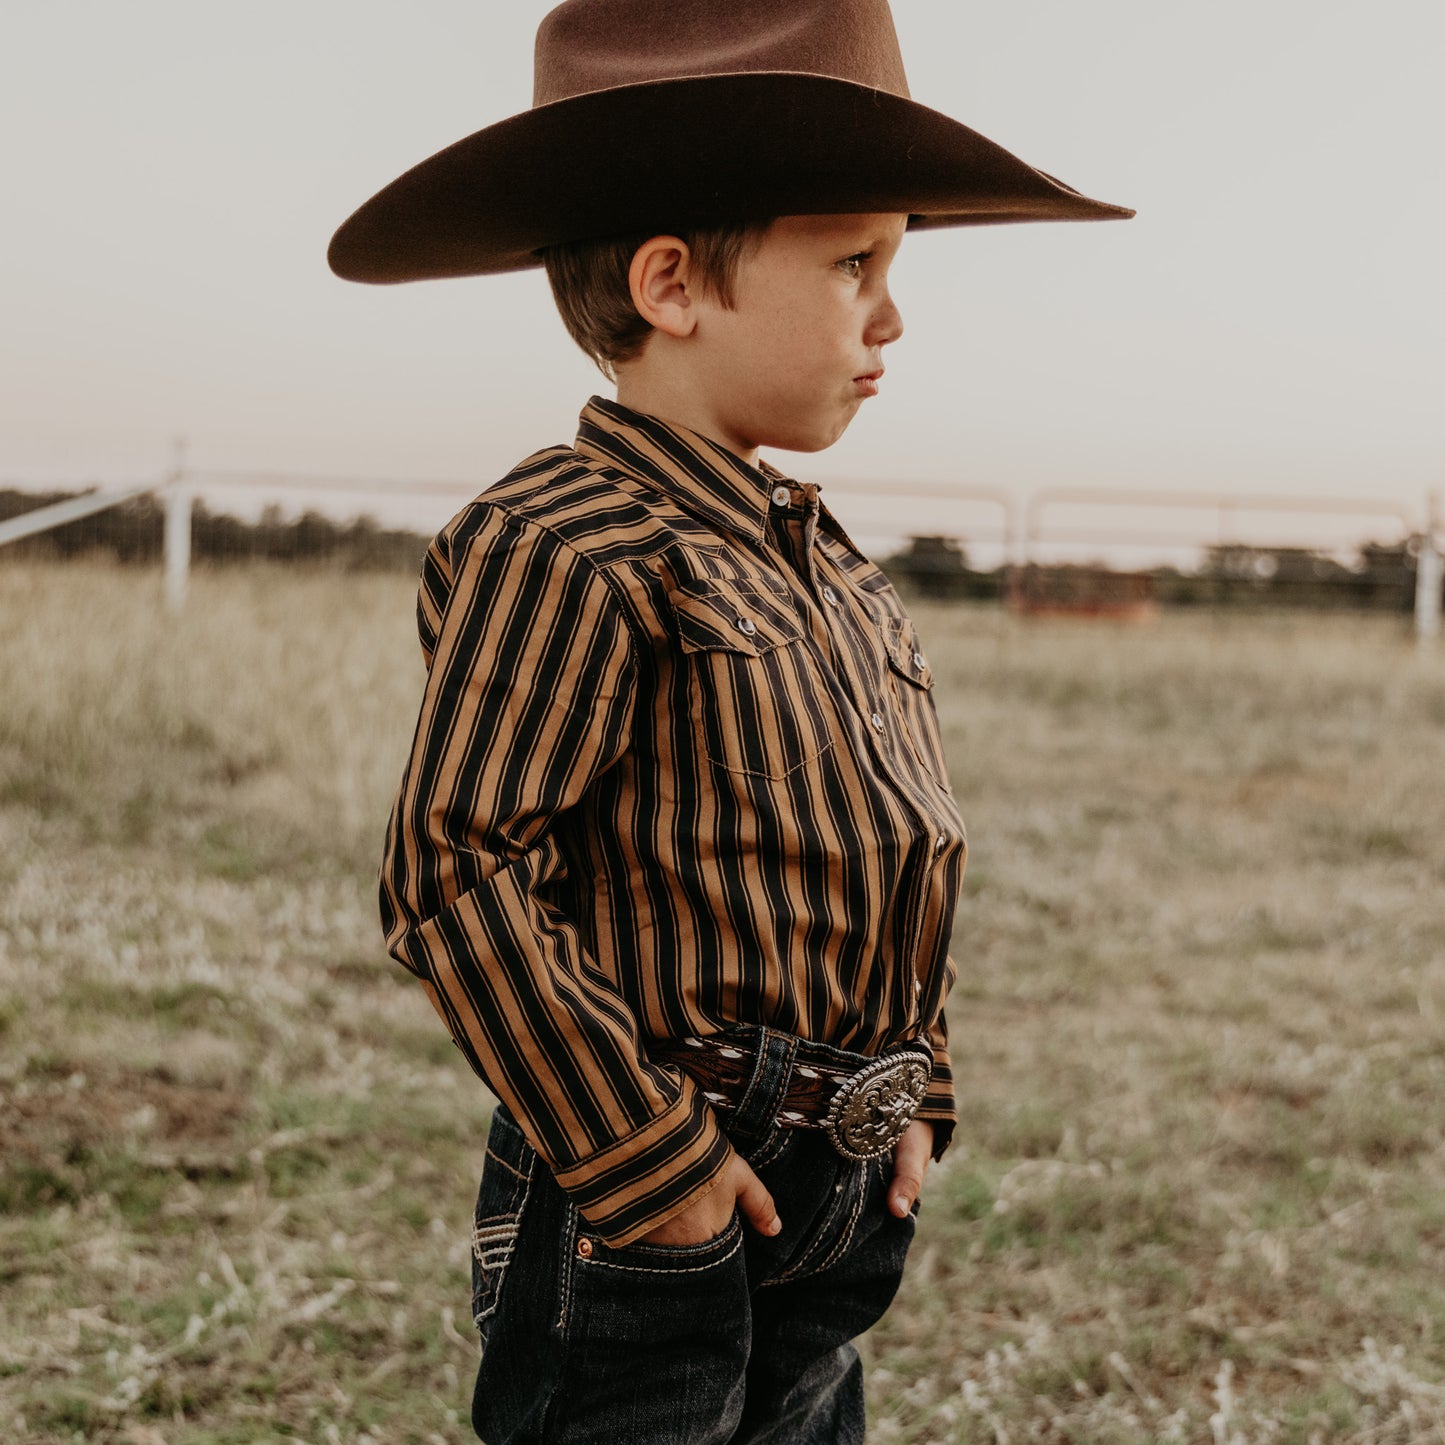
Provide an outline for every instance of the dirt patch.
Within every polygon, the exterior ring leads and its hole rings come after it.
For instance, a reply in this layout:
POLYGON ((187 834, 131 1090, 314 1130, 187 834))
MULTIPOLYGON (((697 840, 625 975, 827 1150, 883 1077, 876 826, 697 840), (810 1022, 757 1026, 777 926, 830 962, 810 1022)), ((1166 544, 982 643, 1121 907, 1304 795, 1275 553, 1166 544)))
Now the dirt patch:
POLYGON ((169 1155, 213 1156, 234 1137, 251 1112, 251 1101, 233 1090, 181 1084, 159 1071, 143 1074, 117 1072, 102 1076, 92 1072, 27 1079, 0 1092, 0 1154, 13 1166, 24 1163, 55 1172, 123 1146, 160 1150, 169 1155))

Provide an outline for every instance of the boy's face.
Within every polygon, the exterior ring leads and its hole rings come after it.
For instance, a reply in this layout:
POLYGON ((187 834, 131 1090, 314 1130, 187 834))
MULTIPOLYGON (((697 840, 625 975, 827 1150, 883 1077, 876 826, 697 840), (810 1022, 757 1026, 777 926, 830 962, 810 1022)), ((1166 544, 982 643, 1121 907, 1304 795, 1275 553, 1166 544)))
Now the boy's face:
POLYGON ((740 262, 733 310, 706 298, 700 313, 693 356, 698 401, 711 413, 709 434, 741 455, 753 456, 760 445, 814 453, 839 439, 866 398, 876 394, 883 369, 882 348, 902 334, 902 319, 887 290, 888 271, 905 231, 907 215, 787 216, 774 222, 740 262))

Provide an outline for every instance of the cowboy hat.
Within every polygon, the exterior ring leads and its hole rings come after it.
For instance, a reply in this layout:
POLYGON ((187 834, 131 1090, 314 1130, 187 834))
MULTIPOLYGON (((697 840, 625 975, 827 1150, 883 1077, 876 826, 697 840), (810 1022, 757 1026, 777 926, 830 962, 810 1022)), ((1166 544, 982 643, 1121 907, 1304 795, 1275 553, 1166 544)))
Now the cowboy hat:
POLYGON ((349 280, 380 283, 513 271, 541 264, 540 249, 561 243, 762 219, 785 214, 908 213, 913 227, 1128 218, 1132 210, 1089 199, 952 119, 911 100, 887 0, 566 0, 546 16, 537 34, 532 109, 474 133, 414 167, 366 202, 335 233, 327 257, 334 272, 349 280))

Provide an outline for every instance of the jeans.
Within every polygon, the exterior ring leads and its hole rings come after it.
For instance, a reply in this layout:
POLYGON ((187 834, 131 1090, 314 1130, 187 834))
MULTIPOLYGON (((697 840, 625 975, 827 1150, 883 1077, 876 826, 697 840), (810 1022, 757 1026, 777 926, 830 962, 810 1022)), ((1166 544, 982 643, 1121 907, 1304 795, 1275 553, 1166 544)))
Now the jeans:
MULTIPOLYGON (((773 1194, 784 1229, 773 1239, 759 1235, 737 1215, 716 1239, 687 1246, 630 1245, 614 1249, 592 1235, 504 1108, 493 1115, 473 1237, 473 1312, 484 1348, 473 1399, 473 1427, 488 1445, 863 1445, 863 1369, 851 1341, 881 1317, 896 1292, 915 1224, 911 1215, 900 1221, 885 1206, 893 1166, 890 1156, 859 1164, 842 1159, 820 1130, 776 1128, 773 1090, 751 1090, 727 1132, 773 1194)), ((776 1098, 786 1083, 787 1049, 777 1048, 776 1098)))

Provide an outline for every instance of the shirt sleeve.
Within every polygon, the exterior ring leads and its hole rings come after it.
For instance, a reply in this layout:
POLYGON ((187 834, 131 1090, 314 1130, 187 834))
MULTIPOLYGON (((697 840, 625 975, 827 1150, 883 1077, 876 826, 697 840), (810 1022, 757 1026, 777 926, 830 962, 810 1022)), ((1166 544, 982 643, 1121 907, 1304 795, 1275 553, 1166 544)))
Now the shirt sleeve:
POLYGON ((390 953, 419 977, 465 1057, 508 1109, 590 1225, 608 1243, 625 1244, 688 1206, 717 1183, 731 1151, 710 1106, 686 1074, 647 1063, 634 1016, 554 899, 567 868, 555 825, 628 747, 638 679, 638 653, 619 601, 595 564, 545 527, 482 502, 465 526, 435 543, 424 573, 418 612, 429 673, 415 739, 389 826, 381 880, 382 919, 390 953))
MULTIPOLYGON (((951 1140, 957 1119, 956 1104, 948 1042, 948 1025, 945 1011, 941 1007, 938 1014, 923 1036, 933 1053, 933 1066, 928 1091, 915 1116, 931 1123, 934 1130, 933 1159, 940 1158, 951 1140)), ((950 956, 946 963, 948 974, 947 983, 950 988, 956 973, 956 966, 950 956)))

